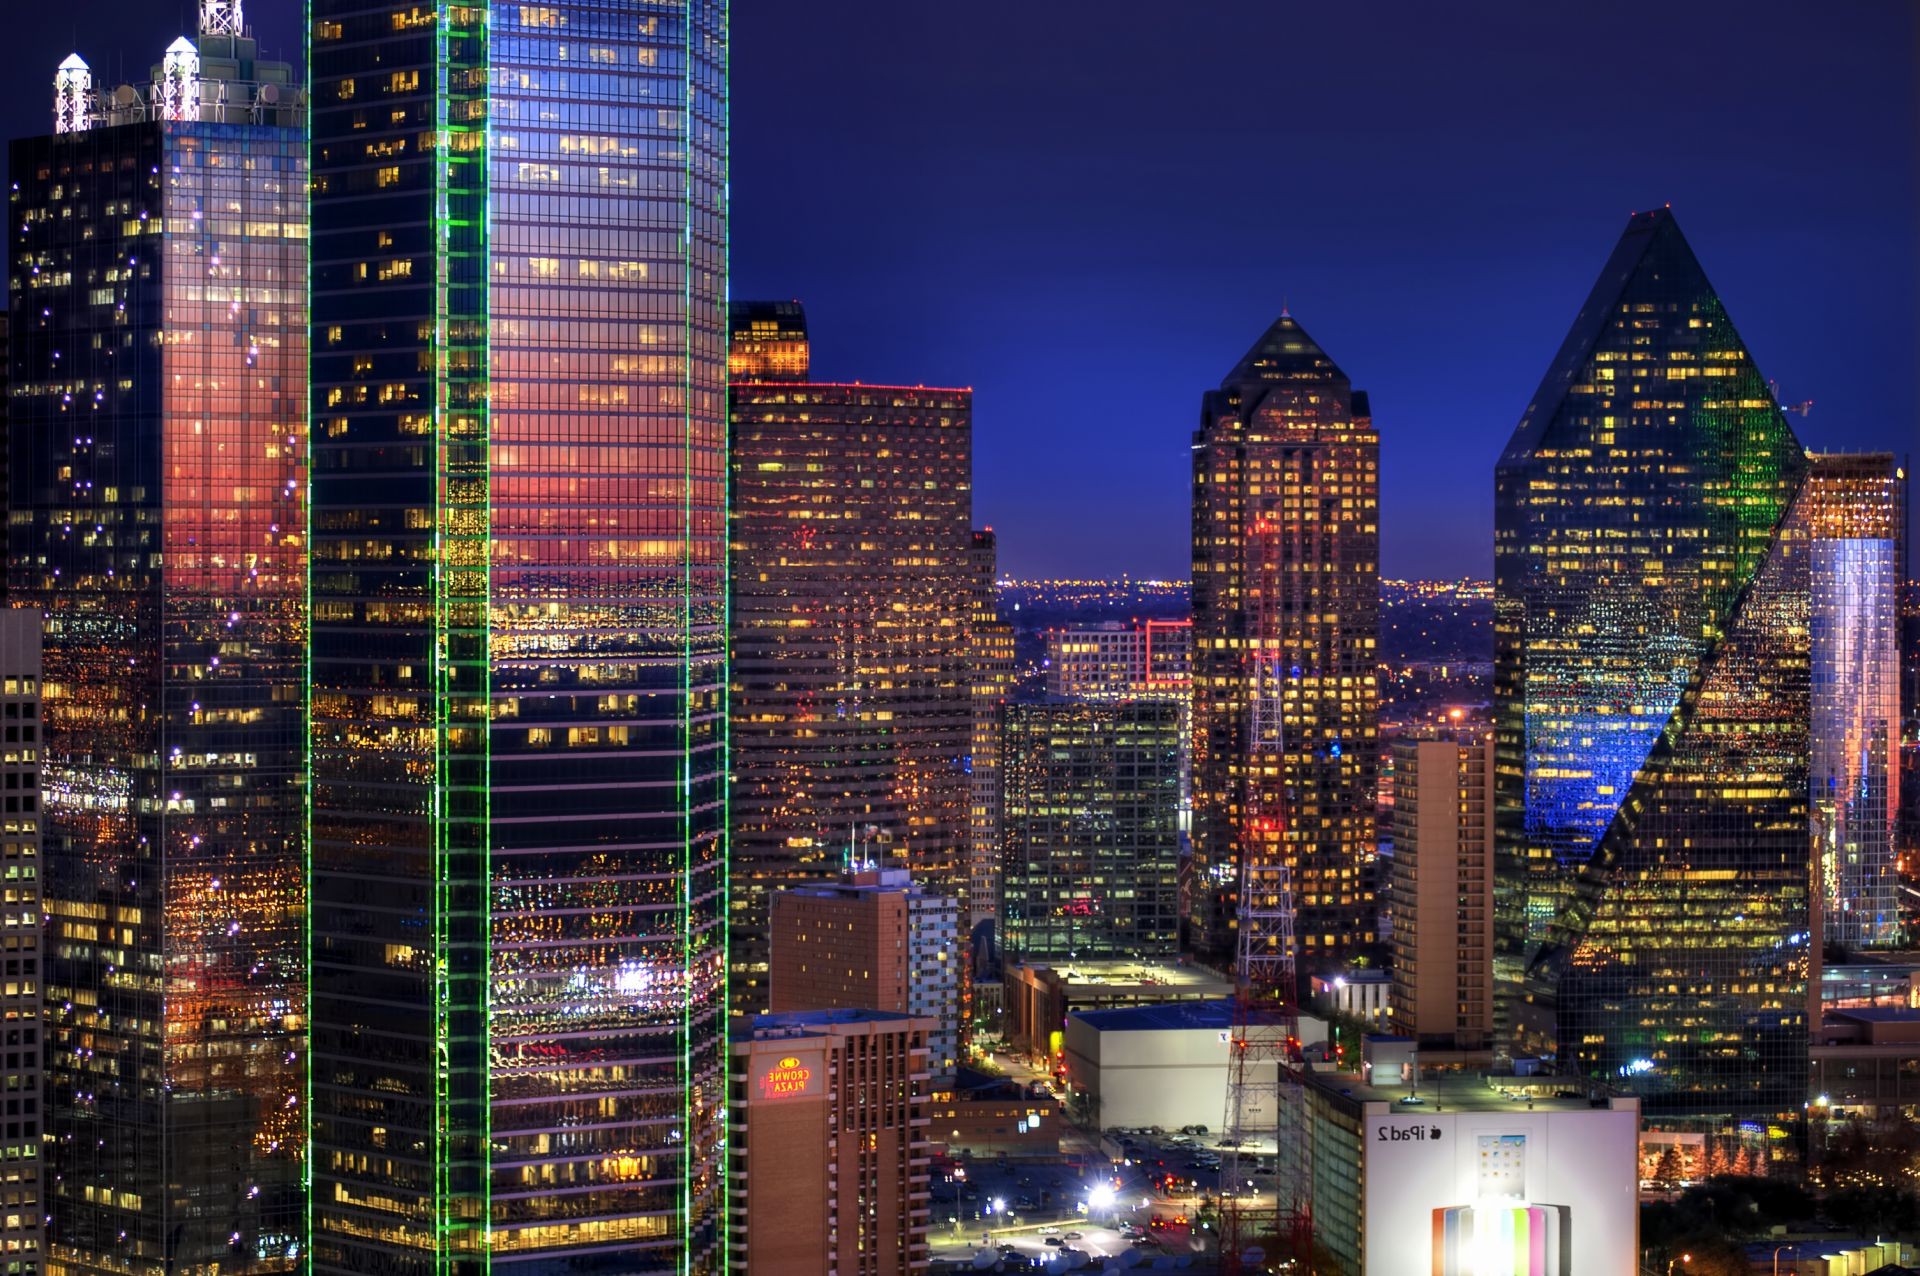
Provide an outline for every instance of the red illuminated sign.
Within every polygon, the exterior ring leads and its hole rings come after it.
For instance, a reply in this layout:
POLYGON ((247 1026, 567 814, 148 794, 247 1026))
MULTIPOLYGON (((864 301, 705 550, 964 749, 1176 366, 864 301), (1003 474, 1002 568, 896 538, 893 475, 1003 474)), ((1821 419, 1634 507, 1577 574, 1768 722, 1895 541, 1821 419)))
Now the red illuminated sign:
POLYGON ((769 1069, 762 1073, 759 1079, 759 1088, 763 1099, 774 1100, 801 1096, 809 1092, 813 1075, 812 1069, 797 1057, 789 1056, 781 1059, 769 1069))

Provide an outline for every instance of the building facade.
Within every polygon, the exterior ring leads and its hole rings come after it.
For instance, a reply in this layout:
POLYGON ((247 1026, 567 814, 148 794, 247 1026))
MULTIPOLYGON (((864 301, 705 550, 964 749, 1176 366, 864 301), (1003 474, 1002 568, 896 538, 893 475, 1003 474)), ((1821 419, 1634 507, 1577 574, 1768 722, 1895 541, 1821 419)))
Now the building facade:
POLYGON ((728 1250, 732 1269, 760 1276, 903 1276, 928 1269, 930 1196, 928 1021, 896 1013, 842 1009, 758 1016, 751 1027, 734 1030, 729 1065, 729 1173, 728 1250))
POLYGON ((1430 1047, 1466 1051, 1490 1051, 1493 1031, 1494 775, 1493 743, 1490 736, 1480 739, 1404 739, 1394 743, 1393 853, 1389 878, 1392 915, 1392 975, 1390 1013, 1394 1031, 1430 1047))
POLYGON ((767 1008, 769 898, 782 888, 830 879, 850 860, 901 863, 932 893, 965 899, 971 884, 969 757, 974 721, 973 673, 968 639, 972 592, 970 391, 786 382, 736 382, 732 388, 732 721, 731 1000, 736 1014, 767 1008))
POLYGON ((176 40, 146 82, 98 87, 77 54, 57 71, 54 133, 13 142, 8 591, 14 604, 45 616, 42 783, 45 938, 48 1271, 139 1274, 238 1266, 264 1272, 294 1269, 304 1256, 303 748, 307 294, 306 143, 290 65, 260 60, 234 9, 209 2, 197 37, 176 40))
POLYGON ((1205 400, 1193 444, 1192 594, 1193 870, 1189 925, 1193 948, 1218 959, 1233 955, 1243 867, 1252 864, 1253 908, 1271 912, 1282 868, 1290 874, 1300 958, 1309 966, 1327 966, 1378 940, 1370 872, 1376 852, 1374 821, 1378 687, 1378 442, 1367 399, 1292 317, 1284 314, 1205 400))
POLYGON ((0 861, 5 873, 4 896, 0 896, 0 951, 3 955, 5 983, 0 986, 0 1085, 4 1085, 4 1125, 0 1125, 0 1270, 11 1276, 36 1276, 45 1269, 46 1202, 43 1083, 45 950, 42 933, 41 678, 41 615, 36 609, 0 608, 0 781, 0 861))
POLYGON ((804 307, 797 301, 738 301, 729 303, 728 381, 733 382, 807 382, 810 371, 810 343, 804 307))
POLYGON ((721 0, 662 6, 635 0, 424 6, 391 0, 315 0, 310 6, 313 91, 312 858, 312 1188, 315 1273, 714 1272, 724 1264, 721 1186, 726 1049, 724 997, 727 5, 721 0))
POLYGON ((865 868, 848 872, 837 880, 776 892, 770 906, 771 1011, 781 1013, 847 1008, 903 1013, 927 1020, 930 1065, 937 1076, 950 1076, 957 1065, 963 955, 960 900, 921 889, 906 870, 865 868))
POLYGON ((1902 939, 1896 836, 1899 822, 1901 709, 1898 594, 1904 570, 1905 482, 1903 470, 1889 453, 1814 455, 1806 487, 1813 514, 1810 573, 1811 811, 1823 942, 1847 949, 1896 946, 1902 939))
POLYGON ((1001 943, 1009 959, 1049 963, 1075 959, 1169 958, 1178 952, 1180 708, 1167 700, 1019 703, 1004 710, 1001 871, 1002 893, 1001 943))
POLYGON ((973 530, 969 631, 972 671, 972 744, 969 764, 971 855, 968 900, 970 927, 996 922, 1000 912, 1000 841, 1002 789, 1001 728, 1003 709, 1014 684, 1016 658, 1014 628, 1000 617, 997 596, 997 539, 991 528, 973 530))
POLYGON ((1861 479, 1862 460, 1810 457, 1803 451, 1669 211, 1635 215, 1503 455, 1496 476, 1496 968, 1499 1047, 1516 1055, 1552 1051, 1563 1070, 1632 1084, 1652 1113, 1698 1116, 1734 1113, 1796 1117, 1806 1100, 1809 1001, 1816 979, 1824 891, 1812 870, 1817 828, 1842 918, 1878 888, 1859 829, 1867 811, 1836 796, 1833 780, 1880 754, 1870 603, 1884 548, 1848 543, 1887 529, 1885 485, 1861 479), (1848 740, 1845 755, 1815 764, 1815 740, 1848 740))

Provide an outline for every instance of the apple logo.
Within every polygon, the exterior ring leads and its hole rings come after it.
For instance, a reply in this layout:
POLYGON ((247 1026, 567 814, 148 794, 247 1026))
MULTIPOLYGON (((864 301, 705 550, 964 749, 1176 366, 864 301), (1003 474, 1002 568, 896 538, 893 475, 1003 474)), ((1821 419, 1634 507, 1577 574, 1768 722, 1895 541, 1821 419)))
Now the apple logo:
POLYGON ((1437 1141, 1442 1138, 1443 1131, 1441 1127, 1431 1127, 1430 1136, 1432 1140, 1437 1141))

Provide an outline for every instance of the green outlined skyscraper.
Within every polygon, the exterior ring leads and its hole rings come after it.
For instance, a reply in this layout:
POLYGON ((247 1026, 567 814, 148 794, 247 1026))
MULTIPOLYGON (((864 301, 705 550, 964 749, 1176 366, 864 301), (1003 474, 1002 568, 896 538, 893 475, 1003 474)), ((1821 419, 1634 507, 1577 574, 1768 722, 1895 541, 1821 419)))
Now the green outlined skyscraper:
POLYGON ((314 215, 311 1080, 313 1270, 392 1273, 709 1272, 720 1266, 724 1045, 726 0, 588 0, 479 4, 311 0, 314 215))

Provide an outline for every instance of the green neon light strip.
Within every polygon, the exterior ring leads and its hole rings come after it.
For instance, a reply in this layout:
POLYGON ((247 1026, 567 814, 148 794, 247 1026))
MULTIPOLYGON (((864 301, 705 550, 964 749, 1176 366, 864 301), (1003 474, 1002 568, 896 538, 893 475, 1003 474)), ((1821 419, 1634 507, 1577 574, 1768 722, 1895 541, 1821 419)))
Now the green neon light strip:
POLYGON ((695 772, 692 703, 694 645, 693 576, 694 545, 692 488, 694 479, 693 412, 695 383, 693 291, 695 239, 693 234, 695 109, 694 65, 698 6, 691 2, 685 7, 683 33, 683 196, 682 223, 683 423, 682 676, 682 779, 681 966, 687 994, 682 1000, 681 1067, 683 1110, 679 1214, 679 1234, 682 1272, 693 1273, 692 1247, 693 1187, 697 1146, 692 1097, 694 1082, 693 1033, 696 1014, 693 995, 694 883, 693 789, 695 772))
MULTIPOLYGON (((313 928, 314 904, 313 819, 313 618, 312 595, 314 540, 312 485, 316 465, 312 376, 313 312, 312 219, 313 132, 311 125, 312 102, 309 96, 305 134, 308 182, 305 297, 307 384, 306 480, 300 491, 304 506, 306 567, 302 621, 305 628, 302 716, 301 775, 304 821, 302 890, 303 967, 307 1036, 301 1057, 303 1089, 302 1203, 304 1225, 300 1241, 300 1266, 310 1274, 314 1268, 314 1203, 313 970, 315 954, 313 928)), ((313 85, 312 0, 302 5, 305 22, 302 33, 305 75, 309 95, 313 85)))
POLYGON ((443 1276, 471 1276, 490 1267, 491 1184, 490 929, 490 680, 491 548, 487 216, 487 5, 438 0, 435 78, 435 405, 436 429, 435 589, 435 1042, 435 1270, 443 1276), (459 1084, 477 1071, 480 1085, 459 1084))
MULTIPOLYGON (((727 1024, 731 999, 730 924, 731 738, 730 685, 732 652, 730 535, 720 547, 721 661, 719 679, 721 818, 718 847, 719 929, 717 958, 721 974, 717 1009, 718 1057, 714 1079, 719 1091, 708 1100, 716 1116, 727 1097, 727 1024)), ((720 127, 718 207, 722 285, 719 298, 722 345, 720 354, 722 383, 719 472, 723 534, 730 525, 727 512, 731 510, 730 387, 726 374, 727 309, 731 296, 730 219, 730 18, 727 0, 715 0, 721 54, 719 87, 720 127)), ((730 1269, 730 1143, 724 1123, 715 1131, 720 1145, 715 1181, 718 1249, 717 1269, 724 1273, 730 1269)))

